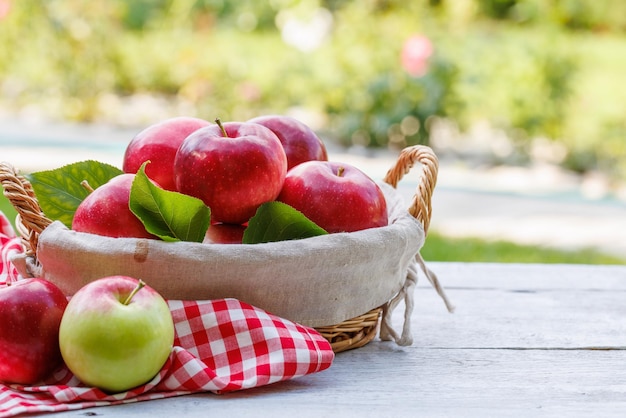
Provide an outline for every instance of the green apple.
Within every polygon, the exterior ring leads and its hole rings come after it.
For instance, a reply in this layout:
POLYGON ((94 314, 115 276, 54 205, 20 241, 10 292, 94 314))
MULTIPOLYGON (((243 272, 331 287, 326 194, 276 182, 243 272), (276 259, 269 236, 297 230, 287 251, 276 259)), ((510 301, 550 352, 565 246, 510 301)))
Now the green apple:
POLYGON ((80 289, 70 300, 62 318, 59 331, 59 343, 63 360, 72 373, 85 384, 96 387, 108 392, 123 392, 148 382, 158 373, 167 360, 172 348, 174 337, 174 328, 172 316, 167 304, 159 293, 141 281, 127 276, 111 276, 91 282, 80 289))

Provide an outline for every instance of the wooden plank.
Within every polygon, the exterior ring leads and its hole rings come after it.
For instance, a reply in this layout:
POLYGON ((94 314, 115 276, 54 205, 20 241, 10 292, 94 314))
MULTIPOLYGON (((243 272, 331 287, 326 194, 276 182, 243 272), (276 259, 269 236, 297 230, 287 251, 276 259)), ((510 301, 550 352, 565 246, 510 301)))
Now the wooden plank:
MULTIPOLYGON (((465 287, 477 290, 483 288, 493 288, 513 290, 536 290, 547 289, 568 291, 572 289, 593 290, 626 291, 626 266, 615 265, 532 264, 514 263, 466 263, 430 262, 426 264, 438 275, 443 285, 448 288, 465 287)), ((420 287, 429 287, 428 282, 424 278, 420 282, 420 287)))
POLYGON ((412 321, 415 344, 426 347, 550 348, 603 347, 626 347, 626 268, 609 266, 558 266, 446 263, 431 263, 430 268, 437 273, 456 309, 455 314, 448 314, 438 297, 424 278, 415 293, 415 310, 412 321))
MULTIPOLYGON (((410 347, 399 347, 390 342, 374 341, 362 348, 338 354, 332 367, 324 372, 260 388, 222 395, 205 394, 88 410, 102 417, 161 417, 170 416, 201 417, 218 414, 242 417, 254 416, 343 417, 553 416, 587 416, 620 417, 626 415, 626 267, 548 266, 446 263, 432 263, 431 268, 436 272, 457 308, 456 314, 449 314, 436 294, 423 279, 416 292, 416 307, 411 318, 416 342, 410 347)), ((84 416, 87 411, 75 411, 54 416, 84 416)), ((399 324, 402 312, 400 306, 393 319, 399 324)))
POLYGON ((271 416, 317 417, 322 416, 364 417, 467 416, 589 416, 618 417, 626 413, 626 380, 624 371, 625 351, 598 351, 576 350, 571 351, 451 349, 399 349, 383 343, 370 345, 359 350, 340 354, 334 366, 325 372, 261 388, 223 395, 206 394, 118 407, 97 409, 100 416, 169 416, 202 417, 209 413, 240 417, 271 416))

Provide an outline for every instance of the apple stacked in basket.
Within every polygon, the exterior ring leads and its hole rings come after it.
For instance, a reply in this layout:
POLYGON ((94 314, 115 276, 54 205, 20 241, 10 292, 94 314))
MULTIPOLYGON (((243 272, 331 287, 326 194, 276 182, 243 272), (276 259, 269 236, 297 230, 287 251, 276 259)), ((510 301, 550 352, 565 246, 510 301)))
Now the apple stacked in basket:
POLYGON ((115 176, 89 193, 75 210, 71 226, 72 230, 114 237, 154 238, 212 243, 254 243, 299 238, 327 233, 348 232, 388 225, 385 197, 376 182, 352 165, 329 161, 324 143, 307 125, 291 117, 279 115, 266 115, 243 122, 211 122, 192 117, 178 117, 165 120, 148 127, 135 136, 128 145, 123 160, 123 173, 115 176), (298 228, 283 228, 295 224, 304 225, 298 228))

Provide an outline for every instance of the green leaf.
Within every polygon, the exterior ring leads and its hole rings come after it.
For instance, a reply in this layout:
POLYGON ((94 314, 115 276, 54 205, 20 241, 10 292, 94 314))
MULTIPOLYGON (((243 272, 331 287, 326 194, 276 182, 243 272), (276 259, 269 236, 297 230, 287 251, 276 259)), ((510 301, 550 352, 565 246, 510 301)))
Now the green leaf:
POLYGON ((261 205, 254 216, 249 221, 248 226, 244 232, 243 241, 244 244, 253 244, 289 240, 300 239, 327 234, 327 232, 305 216, 303 213, 284 203, 276 201, 272 201, 261 205))
POLYGON ((59 220, 70 229, 74 214, 78 206, 90 192, 80 184, 86 180, 93 189, 104 184, 114 177, 123 173, 120 169, 111 165, 91 160, 69 164, 56 169, 30 173, 25 176, 32 185, 33 189, 43 213, 52 220, 59 220))
POLYGON ((145 162, 140 168, 135 177, 131 189, 129 204, 131 210, 143 223, 147 231, 166 241, 181 241, 202 242, 210 224, 210 208, 201 200, 194 197, 172 191, 165 190, 157 186, 149 180, 145 173, 145 162))

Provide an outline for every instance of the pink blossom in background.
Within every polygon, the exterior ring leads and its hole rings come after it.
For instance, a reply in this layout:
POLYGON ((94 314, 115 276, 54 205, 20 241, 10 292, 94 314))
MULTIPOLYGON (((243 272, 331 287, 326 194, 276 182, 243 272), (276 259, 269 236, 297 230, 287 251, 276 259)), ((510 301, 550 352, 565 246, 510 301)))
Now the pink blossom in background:
POLYGON ((428 70, 428 61, 434 50, 432 43, 428 38, 422 35, 413 35, 406 40, 403 47, 401 57, 402 66, 411 76, 420 77, 426 74, 428 70))
POLYGON ((8 14, 11 8, 11 1, 9 0, 0 0, 0 20, 4 19, 8 14))

